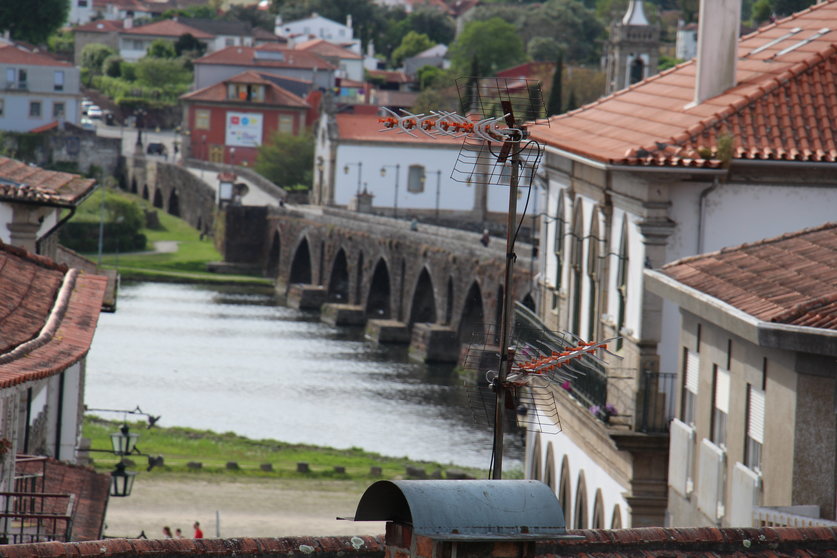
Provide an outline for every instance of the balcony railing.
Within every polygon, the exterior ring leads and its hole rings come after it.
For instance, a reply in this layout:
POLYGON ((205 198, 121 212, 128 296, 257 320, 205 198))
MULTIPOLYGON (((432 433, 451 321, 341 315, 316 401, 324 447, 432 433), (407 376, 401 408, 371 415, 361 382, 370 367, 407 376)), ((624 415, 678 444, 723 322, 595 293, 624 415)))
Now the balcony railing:
POLYGON ((785 508, 763 507, 756 506, 753 511, 753 527, 833 527, 837 526, 837 522, 830 520, 818 517, 819 511, 818 506, 796 506, 785 508), (809 511, 804 508, 815 508, 817 516, 794 513, 794 508, 799 508, 799 511, 809 511))
POLYGON ((0 498, 4 502, 3 510, 0 514, 0 525, 1 529, 0 542, 7 544, 17 544, 50 541, 69 542, 71 533, 74 496, 69 494, 34 493, 22 492, 0 492, 0 498))

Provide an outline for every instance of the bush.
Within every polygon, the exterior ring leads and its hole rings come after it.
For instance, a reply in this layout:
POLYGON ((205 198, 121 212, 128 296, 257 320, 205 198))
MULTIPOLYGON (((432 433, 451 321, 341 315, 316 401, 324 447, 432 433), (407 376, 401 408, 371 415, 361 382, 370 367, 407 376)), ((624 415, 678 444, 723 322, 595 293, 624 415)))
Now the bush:
MULTIPOLYGON (((126 252, 141 251, 146 249, 147 237, 126 223, 109 222, 104 224, 103 245, 103 252, 126 252)), ((87 221, 70 221, 61 228, 59 239, 60 243, 66 247, 81 253, 93 253, 98 251, 99 233, 99 223, 87 221)))

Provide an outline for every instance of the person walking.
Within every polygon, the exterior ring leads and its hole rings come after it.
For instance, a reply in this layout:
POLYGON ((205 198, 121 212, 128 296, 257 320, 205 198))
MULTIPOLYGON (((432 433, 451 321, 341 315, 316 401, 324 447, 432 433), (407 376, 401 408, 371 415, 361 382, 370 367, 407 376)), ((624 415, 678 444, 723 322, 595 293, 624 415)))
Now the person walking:
POLYGON ((162 530, 163 532, 164 538, 173 538, 171 528, 168 526, 164 526, 162 530))
POLYGON ((194 530, 194 537, 192 538, 199 539, 200 539, 204 537, 202 530, 200 529, 200 525, 198 521, 195 521, 194 526, 193 524, 194 530))

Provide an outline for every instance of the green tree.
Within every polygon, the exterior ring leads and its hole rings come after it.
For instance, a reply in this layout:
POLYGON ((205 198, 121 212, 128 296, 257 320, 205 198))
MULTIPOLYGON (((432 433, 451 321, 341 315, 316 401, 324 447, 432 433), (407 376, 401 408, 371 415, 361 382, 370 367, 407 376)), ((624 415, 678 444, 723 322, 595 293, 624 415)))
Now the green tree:
POLYGON ((256 4, 248 6, 238 5, 231 5, 229 10, 224 15, 223 19, 233 21, 241 21, 249 24, 254 28, 258 27, 273 33, 275 25, 275 17, 266 11, 258 9, 256 4))
POLYGON ((159 58, 163 59, 168 58, 175 58, 177 55, 174 44, 169 40, 160 38, 153 40, 147 50, 147 56, 155 58, 159 58))
POLYGON ((189 33, 187 33, 180 36, 174 44, 174 49, 177 56, 190 55, 196 57, 202 56, 205 53, 207 46, 189 33))
POLYGON ((805 9, 809 7, 815 3, 815 0, 772 0, 773 8, 776 15, 784 17, 805 9))
POLYGON ((117 55, 117 52, 112 48, 103 44, 97 43, 91 43, 84 47, 81 54, 81 67, 93 75, 101 75, 103 63, 109 56, 117 55))
POLYGON ((157 58, 147 56, 141 59, 137 62, 135 67, 137 80, 141 83, 148 86, 161 88, 191 83, 192 74, 184 68, 182 61, 177 59, 157 58))
POLYGON ((437 89, 449 86, 451 81, 448 72, 437 67, 427 65, 417 69, 417 77, 419 84, 419 89, 424 90, 430 88, 435 88, 437 89))
POLYGON ((761 23, 767 21, 773 14, 772 0, 757 0, 754 4, 751 13, 752 20, 756 23, 761 23))
POLYGON ((117 55, 112 55, 105 59, 102 65, 102 73, 107 76, 117 78, 122 77, 122 65, 123 61, 122 58, 117 55))
POLYGON ((550 116, 560 114, 562 113, 562 95, 563 91, 562 87, 563 75, 563 55, 559 52, 556 58, 556 64, 549 96, 547 104, 547 115, 550 116))
POLYGON ((479 62, 479 76, 486 76, 492 75, 499 70, 518 64, 525 60, 525 54, 522 42, 513 24, 507 22, 499 18, 495 18, 485 21, 475 21, 467 24, 462 32, 456 39, 451 46, 448 53, 455 73, 464 73, 475 56, 479 62))
POLYGON ((413 56, 430 48, 435 45, 428 36, 414 31, 409 31, 404 37, 399 47, 394 50, 391 56, 391 62, 394 67, 400 67, 406 57, 413 56))
POLYGON ((280 187, 289 188, 301 185, 310 188, 312 183, 314 154, 314 140, 312 135, 307 133, 299 136, 285 133, 276 132, 269 141, 260 147, 255 165, 256 171, 270 180, 280 187))
POLYGON ((60 30, 50 35, 47 41, 49 52, 61 54, 70 55, 74 52, 74 36, 72 32, 60 30))
POLYGON ((428 36, 433 43, 449 44, 455 38, 455 24, 452 18, 436 8, 425 6, 420 6, 407 16, 406 22, 411 30, 428 36))
POLYGON ((560 54, 561 50, 561 46, 554 38, 548 37, 535 37, 527 44, 527 53, 530 58, 535 61, 548 61, 555 60, 560 54))
POLYGON ((65 0, 1 0, 0 5, 0 31, 9 31, 12 39, 24 41, 35 44, 44 44, 50 35, 59 29, 65 22, 69 13, 69 2, 65 0))

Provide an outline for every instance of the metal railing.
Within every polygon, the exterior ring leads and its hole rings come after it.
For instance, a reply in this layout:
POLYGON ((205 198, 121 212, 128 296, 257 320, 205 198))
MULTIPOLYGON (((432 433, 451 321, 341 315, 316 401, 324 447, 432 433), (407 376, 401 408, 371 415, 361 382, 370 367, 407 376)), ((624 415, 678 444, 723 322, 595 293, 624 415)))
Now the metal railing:
POLYGON ((0 541, 4 544, 15 544, 50 541, 70 542, 74 503, 75 499, 74 495, 66 494, 15 492, 0 492, 0 498, 4 503, 3 510, 0 514, 0 541))
POLYGON ((636 397, 637 422, 635 427, 637 432, 650 433, 663 433, 668 431, 670 421, 674 416, 676 373, 649 372, 645 371, 640 374, 640 385, 636 397))

